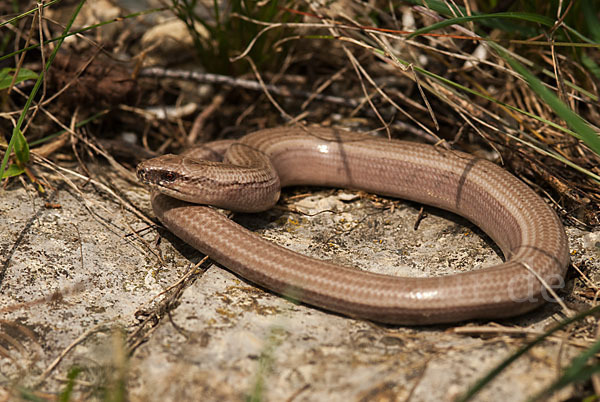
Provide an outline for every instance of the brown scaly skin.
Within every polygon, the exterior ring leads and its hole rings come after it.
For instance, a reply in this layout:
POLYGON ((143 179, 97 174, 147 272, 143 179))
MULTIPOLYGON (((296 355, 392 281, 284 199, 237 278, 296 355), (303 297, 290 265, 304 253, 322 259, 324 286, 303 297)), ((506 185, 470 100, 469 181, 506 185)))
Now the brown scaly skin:
POLYGON ((428 324, 453 322, 471 319, 508 317, 527 312, 543 303, 547 298, 547 291, 534 272, 549 286, 561 287, 569 261, 568 244, 563 226, 552 209, 526 185, 495 164, 460 152, 444 150, 428 145, 377 138, 367 135, 322 128, 274 128, 250 134, 235 142, 215 144, 224 155, 224 164, 189 161, 207 156, 205 148, 187 151, 184 156, 146 161, 138 166, 138 177, 154 189, 152 204, 157 217, 176 235, 237 274, 264 287, 306 303, 350 316, 397 324, 428 324), (257 211, 270 208, 279 196, 280 185, 309 185, 346 187, 411 200, 451 211, 465 217, 484 230, 501 248, 506 258, 505 263, 476 271, 435 278, 405 278, 369 273, 316 260, 293 252, 265 240, 243 228, 212 208, 183 202, 170 197, 184 194, 181 198, 240 211, 257 211))

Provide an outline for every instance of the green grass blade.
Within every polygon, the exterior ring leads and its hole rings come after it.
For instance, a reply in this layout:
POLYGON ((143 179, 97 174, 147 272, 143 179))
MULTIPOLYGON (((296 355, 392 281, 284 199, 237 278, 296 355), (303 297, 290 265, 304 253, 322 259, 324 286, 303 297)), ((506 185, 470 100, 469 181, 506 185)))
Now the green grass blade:
MULTIPOLYGON (((29 146, 32 147, 46 142, 50 140, 59 136, 68 131, 63 129, 39 139, 29 142, 29 146)), ((82 127, 90 122, 95 120, 102 116, 106 115, 109 111, 105 109, 83 120, 82 120, 75 124, 75 128, 82 127)))
MULTIPOLYGON (((480 92, 453 81, 449 79, 429 71, 416 65, 412 65, 412 68, 419 73, 434 79, 441 83, 446 85, 450 88, 455 88, 465 93, 471 94, 487 100, 515 112, 526 116, 541 122, 560 131, 582 140, 586 137, 580 135, 579 133, 561 125, 527 111, 501 101, 493 97, 480 92)), ((522 141, 517 137, 513 137, 517 140, 533 148, 537 151, 546 155, 550 156, 587 175, 596 181, 600 181, 600 177, 592 172, 575 164, 555 153, 546 151, 526 141, 522 141)), ((398 63, 407 66, 412 64, 394 56, 394 60, 398 63)), ((377 49, 373 49, 374 52, 386 57, 385 51, 377 49)), ((500 51, 504 51, 499 45, 494 44, 500 51)), ((553 95, 545 86, 544 88, 549 93, 553 95)), ((587 123, 585 126, 591 130, 587 123)), ((567 108, 570 113, 574 113, 567 108)))
POLYGON ((599 363, 588 365, 587 361, 600 351, 600 339, 589 348, 583 352, 573 360, 571 364, 559 378, 548 387, 531 399, 532 401, 545 400, 554 392, 576 382, 580 382, 588 380, 593 375, 600 372, 600 365, 599 363))
POLYGON ((29 146, 23 134, 19 128, 15 127, 13 130, 13 137, 15 137, 14 146, 15 154, 20 165, 24 166, 29 162, 30 158, 29 146))
MULTIPOLYGON (((588 55, 584 54, 581 57, 581 61, 584 67, 593 74, 596 78, 600 79, 600 66, 591 58, 588 55)), ((598 101, 598 99, 592 98, 594 101, 598 101)))
POLYGON ((579 313, 574 316, 564 320, 538 337, 533 341, 525 345, 507 358, 489 372, 464 394, 456 399, 455 402, 465 402, 470 400, 490 382, 502 372, 507 367, 523 355, 554 333, 563 328, 586 317, 600 312, 600 305, 586 311, 579 313))
POLYGON ((501 12, 503 13, 482 14, 478 14, 470 16, 451 18, 417 30, 408 36, 407 39, 410 39, 416 36, 449 26, 466 22, 481 20, 504 19, 514 19, 537 23, 543 25, 552 27, 554 25, 554 21, 547 17, 537 14, 518 12, 501 12))
POLYGON ((579 372, 584 369, 589 359, 593 358, 596 353, 600 352, 600 340, 597 340, 594 344, 575 358, 573 360, 570 366, 565 370, 564 377, 574 378, 577 374, 579 372))
POLYGON ((439 0, 408 0, 408 2, 425 7, 443 15, 450 16, 455 14, 462 15, 466 15, 466 9, 461 6, 457 6, 452 2, 446 2, 439 0))
MULTIPOLYGON (((13 75, 10 73, 13 73, 17 70, 14 68, 3 68, 0 72, 0 91, 9 87, 13 79, 13 75)), ((14 82, 16 84, 26 80, 32 80, 38 78, 38 74, 31 70, 26 69, 22 68, 24 69, 20 69, 14 82)))
MULTIPOLYGON (((424 7, 432 10, 439 14, 451 19, 458 15, 463 16, 467 15, 467 11, 463 6, 450 5, 450 2, 437 0, 404 0, 410 3, 424 7)), ((480 22, 489 28, 499 29, 504 32, 519 32, 522 36, 527 37, 533 36, 533 30, 522 26, 514 25, 506 25, 511 20, 501 19, 485 19, 480 22)))
POLYGON ((509 63, 514 70, 520 74, 530 87, 560 118, 564 120, 573 131, 579 135, 576 137, 580 139, 597 154, 600 155, 600 139, 598 135, 586 121, 574 112, 551 91, 534 75, 520 63, 511 57, 502 49, 498 46, 494 46, 502 57, 509 63))
POLYGON ((506 136, 527 146, 539 153, 553 158, 578 171, 585 174, 597 182, 597 184, 600 184, 600 176, 586 169, 567 159, 561 155, 553 151, 552 152, 532 143, 507 133, 505 133, 506 136))
POLYGON ((21 167, 15 164, 12 164, 8 166, 8 167, 4 172, 0 178, 3 179, 10 177, 14 177, 19 175, 25 172, 25 170, 21 167))
MULTIPOLYGON (((3 22, 0 22, 0 28, 5 25, 14 23, 15 22, 27 16, 28 15, 35 13, 38 9, 37 7, 22 13, 15 17, 3 22)), ((58 2, 63 1, 61 0, 52 0, 52 1, 45 3, 42 4, 42 8, 46 8, 58 2)))
POLYGON ((581 0, 581 6, 583 15, 592 40, 596 42, 600 42, 600 25, 598 22, 598 18, 597 14, 598 10, 594 10, 592 3, 592 1, 598 1, 596 0, 581 0))
MULTIPOLYGON (((38 78, 30 94, 20 115, 17 123, 15 127, 4 156, 0 165, 0 177, 2 177, 6 168, 10 155, 14 146, 18 145, 21 153, 21 157, 25 155, 25 146, 20 142, 22 137, 21 128, 31 105, 43 81, 44 74, 50 67, 64 40, 65 34, 69 32, 70 29, 86 0, 81 0, 78 6, 73 13, 70 20, 67 24, 63 33, 63 39, 60 39, 48 59, 43 71, 38 76, 38 78)), ((29 154, 27 146, 27 159, 29 154)))
MULTIPOLYGON (((453 18, 457 15, 466 16, 467 10, 463 7, 451 5, 447 2, 438 0, 404 0, 410 3, 430 9, 448 18, 453 18)), ((530 28, 509 23, 512 19, 502 18, 483 18, 480 22, 488 27, 500 29, 504 32, 509 32, 520 33, 522 36, 529 37, 541 32, 535 32, 530 28)), ((588 38, 570 26, 563 22, 561 26, 586 43, 594 43, 594 41, 588 38)), ((535 15, 530 13, 525 13, 513 12, 516 14, 524 14, 535 15)), ((551 27, 554 23, 554 17, 548 19, 552 20, 551 27)), ((540 15, 536 16, 540 18, 547 18, 540 15)), ((475 13, 474 16, 482 15, 475 13)), ((595 12, 590 15, 595 15, 595 12)))
MULTIPOLYGON (((537 120, 558 130, 569 134, 579 139, 578 133, 560 125, 531 113, 527 111, 501 101, 495 98, 470 88, 420 67, 415 65, 412 65, 414 70, 422 74, 435 79, 442 83, 460 90, 482 98, 518 113, 537 120)), ((407 66, 412 63, 396 58, 395 59, 399 63, 407 66)), ((386 54, 382 51, 377 51, 382 55, 386 54)))
POLYGON ((64 390, 60 393, 58 401, 61 402, 70 402, 75 384, 75 380, 79 375, 81 373, 82 369, 78 367, 73 367, 75 368, 70 369, 67 376, 68 381, 66 386, 64 390))

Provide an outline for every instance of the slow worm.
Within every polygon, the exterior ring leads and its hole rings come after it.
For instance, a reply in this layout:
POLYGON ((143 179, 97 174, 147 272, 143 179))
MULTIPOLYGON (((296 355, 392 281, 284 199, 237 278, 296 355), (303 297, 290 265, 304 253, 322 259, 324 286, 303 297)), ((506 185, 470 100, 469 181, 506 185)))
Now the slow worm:
POLYGON ((561 287, 569 261, 568 244, 564 229, 555 212, 532 190, 505 170, 490 162, 467 154, 423 144, 378 138, 369 135, 322 128, 274 128, 251 133, 237 141, 209 143, 206 147, 194 148, 179 156, 166 155, 143 162, 137 168, 138 177, 153 189, 152 203, 155 214, 166 227, 183 240, 247 280, 305 303, 349 316, 396 324, 427 324, 452 322, 480 318, 496 318, 514 316, 531 310, 548 299, 545 286, 561 287), (230 210, 248 212, 266 210, 276 203, 282 186, 309 185, 343 187, 406 199, 448 210, 464 217, 478 226, 495 241, 504 254, 505 262, 491 267, 442 277, 410 278, 376 274, 317 260, 280 247, 243 228, 214 208, 191 204, 186 201, 213 205, 230 210))

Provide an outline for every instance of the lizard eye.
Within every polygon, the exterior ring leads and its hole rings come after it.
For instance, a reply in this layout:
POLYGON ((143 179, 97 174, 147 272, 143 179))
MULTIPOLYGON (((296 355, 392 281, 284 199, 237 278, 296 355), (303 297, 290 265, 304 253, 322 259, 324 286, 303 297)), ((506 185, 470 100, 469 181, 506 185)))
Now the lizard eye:
POLYGON ((161 176, 161 180, 167 182, 173 182, 176 180, 177 176, 176 174, 170 171, 166 171, 168 172, 163 172, 161 176))

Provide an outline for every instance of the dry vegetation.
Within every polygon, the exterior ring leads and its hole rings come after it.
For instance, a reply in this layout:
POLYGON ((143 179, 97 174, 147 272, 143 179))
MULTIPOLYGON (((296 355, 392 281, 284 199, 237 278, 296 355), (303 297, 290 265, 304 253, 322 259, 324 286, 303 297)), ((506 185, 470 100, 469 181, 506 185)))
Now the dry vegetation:
MULTIPOLYGON (((36 9, 36 2, 1 2, 0 68, 7 76, 1 76, 0 147, 17 151, 3 157, 4 187, 34 182, 41 195, 57 184, 47 180, 39 163, 59 163, 90 177, 86 165, 95 159, 110 164, 134 184, 133 169, 140 160, 169 151, 177 152, 192 143, 242 135, 257 129, 288 124, 339 126, 461 149, 496 161, 525 181, 552 204, 565 223, 589 229, 600 227, 600 160, 597 134, 600 121, 599 97, 600 57, 599 6, 592 1, 426 1, 370 2, 346 1, 321 3, 298 1, 255 4, 248 8, 234 1, 233 9, 196 6, 197 15, 190 14, 191 1, 160 2, 161 10, 129 11, 102 0, 82 9, 69 29, 78 2, 60 1, 36 9), (413 35, 416 30, 454 18, 456 23, 413 35), (33 100, 29 96, 45 64, 50 65, 33 100), (481 14, 511 12, 513 16, 469 18, 481 14), (65 30, 81 32, 58 41, 65 30), (523 68, 532 75, 523 80, 523 68)), ((596 296, 591 286, 580 293, 590 300, 596 296)))
MULTIPOLYGON (((152 23, 165 17, 165 12, 132 17, 70 37, 61 45, 22 129, 34 153, 53 158, 81 160, 100 154, 89 143, 108 151, 129 169, 142 157, 168 151, 178 151, 188 143, 241 134, 260 128, 284 124, 338 125, 363 130, 381 130, 384 134, 432 142, 444 141, 454 147, 481 154, 503 164, 551 200, 565 221, 588 226, 597 226, 599 157, 569 130, 578 131, 524 82, 505 58, 509 54, 532 72, 571 109, 592 124, 598 123, 598 71, 591 68, 598 60, 598 48, 574 47, 585 42, 563 25, 577 20, 586 11, 580 2, 567 2, 559 13, 554 7, 560 2, 533 2, 543 8, 522 11, 540 11, 539 17, 557 17, 552 26, 516 18, 479 19, 413 36, 408 33, 451 17, 442 11, 454 3, 432 2, 432 9, 400 2, 392 8, 387 3, 360 3, 347 1, 322 7, 314 3, 292 2, 267 10, 252 9, 247 17, 237 14, 243 10, 219 10, 223 31, 209 31, 186 13, 183 1, 176 10, 190 29, 157 30, 152 23), (240 81, 211 84, 211 77, 195 77, 208 85, 199 85, 194 79, 164 79, 160 75, 189 68, 252 81, 253 90, 240 81), (123 131, 137 134, 135 144, 121 142, 123 131), (52 139, 47 136, 64 129, 69 133, 52 139), (92 123, 70 131, 91 117, 95 117, 92 123), (153 66, 165 67, 166 71, 144 71, 153 66), (268 94, 262 82, 271 86, 268 94), (168 110, 169 118, 160 115, 168 110)), ((60 3, 31 14, 3 27, 3 65, 39 71, 57 43, 22 51, 61 34, 74 7, 60 3)), ((7 142, 34 82, 30 80, 14 84, 4 91, 1 126, 7 142)), ((100 1, 94 11, 83 9, 74 28, 89 27, 128 13, 100 1)), ((492 2, 470 2, 453 12, 458 17, 487 12, 519 11, 520 2, 492 2)), ((575 25, 581 35, 590 35, 585 24, 575 25)), ((11 15, 10 4, 3 4, 2 15, 11 15)), ((214 18, 214 10, 207 10, 206 19, 214 18)))

